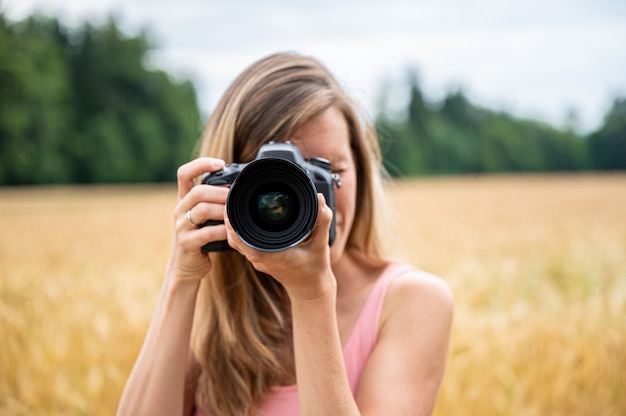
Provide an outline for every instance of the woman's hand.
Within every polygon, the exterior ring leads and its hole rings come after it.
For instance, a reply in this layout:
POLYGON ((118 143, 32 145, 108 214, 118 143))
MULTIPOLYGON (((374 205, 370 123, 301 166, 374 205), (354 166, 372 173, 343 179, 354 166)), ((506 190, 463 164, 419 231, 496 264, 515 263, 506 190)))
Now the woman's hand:
POLYGON ((304 241, 294 247, 278 252, 266 252, 253 249, 242 241, 231 226, 225 208, 223 214, 226 227, 226 233, 229 245, 248 259, 256 270, 270 275, 283 285, 292 299, 294 296, 303 299, 313 299, 323 295, 328 290, 335 287, 335 282, 330 266, 329 231, 333 213, 326 203, 323 194, 319 193, 318 198, 319 205, 316 223, 310 236, 304 241))
POLYGON ((202 157, 181 166, 177 171, 178 185, 178 202, 175 211, 175 229, 173 245, 168 265, 168 274, 180 281, 199 281, 210 271, 211 265, 209 257, 200 250, 205 244, 226 239, 226 230, 223 224, 200 227, 196 226, 210 220, 222 221, 224 208, 229 188, 206 185, 195 186, 195 178, 206 172, 214 172, 223 168, 224 161, 214 158, 202 157))
POLYGON ((197 296, 200 281, 211 269, 210 258, 200 250, 206 243, 227 239, 224 224, 199 228, 194 224, 201 224, 209 220, 222 220, 224 206, 228 192, 227 188, 204 185, 195 186, 194 179, 206 172, 219 171, 225 165, 222 160, 210 158, 199 158, 178 168, 178 201, 175 211, 175 228, 171 254, 168 262, 164 284, 143 345, 125 388, 118 409, 118 415, 179 415, 186 405, 193 405, 193 400, 189 394, 189 384, 194 377, 185 377, 191 374, 190 342, 197 296))

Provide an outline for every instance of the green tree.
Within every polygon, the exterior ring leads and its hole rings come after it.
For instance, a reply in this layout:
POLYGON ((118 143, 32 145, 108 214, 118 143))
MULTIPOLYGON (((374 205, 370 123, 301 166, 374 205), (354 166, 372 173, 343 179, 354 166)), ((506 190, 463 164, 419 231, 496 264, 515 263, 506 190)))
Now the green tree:
POLYGON ((73 74, 77 120, 74 152, 68 156, 75 162, 76 170, 72 173, 75 182, 130 181, 166 181, 175 179, 176 166, 189 159, 200 129, 200 115, 193 86, 189 81, 176 82, 166 72, 146 69, 144 63, 152 47, 144 34, 130 39, 120 32, 113 20, 99 28, 86 23, 75 37, 75 45, 68 45, 70 64, 73 74))
POLYGON ((615 99, 611 108, 605 117, 602 127, 597 131, 590 135, 589 142, 589 147, 594 168, 606 170, 626 169, 626 98, 615 99))
POLYGON ((579 136, 570 129, 562 131, 535 120, 518 119, 504 112, 497 112, 479 107, 471 103, 461 90, 452 91, 440 102, 427 102, 417 82, 417 76, 408 78, 410 95, 404 118, 390 119, 383 110, 377 121, 378 129, 384 136, 382 146, 385 151, 385 165, 396 169, 387 169, 397 176, 421 174, 445 174, 566 170, 586 169, 589 165, 585 138, 579 136))
POLYGON ((71 102, 70 73, 62 50, 57 43, 63 36, 64 29, 56 20, 35 16, 13 26, 0 14, 0 184, 36 183, 43 182, 49 183, 66 182, 69 178, 64 162, 62 149, 64 140, 71 134, 72 109, 71 102))
POLYGON ((87 23, 77 30, 68 30, 58 20, 37 15, 16 23, 10 23, 0 14, 0 184, 16 184, 174 181, 177 166, 189 159, 201 128, 201 119, 194 87, 189 80, 178 80, 161 70, 147 68, 146 61, 153 48, 144 33, 130 38, 122 33, 113 19, 98 27, 87 23))

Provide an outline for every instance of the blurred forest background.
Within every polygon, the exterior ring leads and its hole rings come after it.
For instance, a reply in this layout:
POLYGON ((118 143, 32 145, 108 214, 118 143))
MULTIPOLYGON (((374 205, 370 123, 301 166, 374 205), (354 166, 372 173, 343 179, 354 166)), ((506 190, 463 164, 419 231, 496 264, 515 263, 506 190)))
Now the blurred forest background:
MULTIPOLYGON (((151 67, 148 62, 153 47, 147 35, 129 36, 122 32, 114 19, 99 25, 87 23, 71 30, 56 18, 35 15, 18 22, 11 21, 0 13, 0 185, 17 185, 79 183, 174 182, 177 166, 189 160, 205 119, 199 108, 195 88, 191 81, 174 77, 164 71, 151 67)), ((388 170, 395 176, 443 174, 601 170, 626 170, 626 98, 617 96, 597 131, 581 133, 573 125, 560 128, 539 121, 519 118, 510 113, 483 108, 469 100, 462 90, 452 91, 438 103, 424 98, 416 71, 407 70, 407 88, 411 94, 407 106, 400 114, 386 110, 386 98, 383 90, 376 118, 388 170)))

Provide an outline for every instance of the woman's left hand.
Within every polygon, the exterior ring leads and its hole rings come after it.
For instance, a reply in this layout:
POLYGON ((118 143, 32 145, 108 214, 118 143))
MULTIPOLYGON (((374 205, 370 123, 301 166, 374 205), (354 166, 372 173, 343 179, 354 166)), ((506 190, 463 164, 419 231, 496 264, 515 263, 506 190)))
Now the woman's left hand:
POLYGON ((329 230, 333 214, 331 209, 327 206, 323 194, 318 193, 319 208, 316 223, 311 234, 306 240, 295 246, 286 250, 277 252, 267 252, 256 250, 244 243, 234 230, 224 208, 224 219, 229 245, 249 260, 255 269, 271 276, 282 284, 291 298, 313 299, 323 295, 326 291, 335 287, 335 280, 330 267, 329 230))

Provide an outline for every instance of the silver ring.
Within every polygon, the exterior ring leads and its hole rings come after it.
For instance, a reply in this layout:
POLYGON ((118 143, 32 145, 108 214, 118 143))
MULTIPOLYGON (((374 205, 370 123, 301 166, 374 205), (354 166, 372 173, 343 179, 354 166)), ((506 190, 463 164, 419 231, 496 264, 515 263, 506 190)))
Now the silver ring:
POLYGON ((186 218, 189 223, 196 227, 200 226, 194 222, 193 221, 191 218, 191 210, 188 210, 186 214, 186 218))

